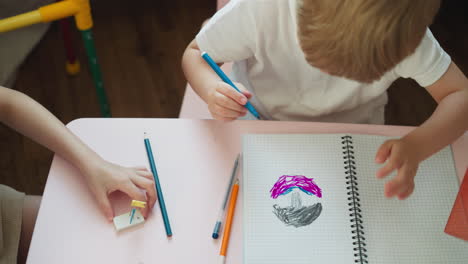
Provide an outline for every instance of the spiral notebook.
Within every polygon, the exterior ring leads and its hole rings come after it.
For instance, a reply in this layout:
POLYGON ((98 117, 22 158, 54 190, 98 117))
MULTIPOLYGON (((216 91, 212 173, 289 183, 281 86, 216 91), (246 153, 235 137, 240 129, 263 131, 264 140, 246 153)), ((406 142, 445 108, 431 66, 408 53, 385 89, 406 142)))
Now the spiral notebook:
POLYGON ((444 233, 444 228, 459 187, 451 151, 448 147, 421 163, 415 181, 415 191, 407 200, 387 199, 383 193, 384 183, 389 179, 379 180, 374 177, 379 166, 374 161, 375 154, 379 146, 388 138, 379 136, 359 135, 304 135, 291 134, 287 135, 245 135, 243 139, 243 162, 244 264, 259 264, 366 263, 468 263, 468 243, 444 233))

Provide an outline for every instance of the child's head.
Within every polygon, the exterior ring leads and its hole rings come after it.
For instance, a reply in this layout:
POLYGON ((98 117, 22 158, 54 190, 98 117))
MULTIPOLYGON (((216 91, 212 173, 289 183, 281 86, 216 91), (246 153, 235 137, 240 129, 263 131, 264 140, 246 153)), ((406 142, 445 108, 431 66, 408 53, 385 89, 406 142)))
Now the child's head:
POLYGON ((368 83, 379 79, 383 74, 391 69, 414 51, 424 36, 427 27, 432 21, 440 5, 440 0, 297 0, 298 28, 299 42, 307 60, 310 64, 330 74, 368 83))

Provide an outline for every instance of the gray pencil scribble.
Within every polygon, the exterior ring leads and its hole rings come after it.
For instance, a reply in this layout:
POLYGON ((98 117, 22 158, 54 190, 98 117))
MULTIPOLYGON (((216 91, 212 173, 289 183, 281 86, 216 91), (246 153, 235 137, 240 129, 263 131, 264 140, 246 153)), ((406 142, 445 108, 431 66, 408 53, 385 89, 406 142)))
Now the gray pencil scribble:
POLYGON ((315 220, 316 220, 322 211, 322 207, 321 203, 317 203, 310 206, 302 206, 302 202, 299 193, 292 193, 291 198, 291 205, 283 208, 278 205, 277 204, 273 205, 273 212, 278 218, 281 221, 288 226, 293 226, 297 228, 309 225, 315 220))

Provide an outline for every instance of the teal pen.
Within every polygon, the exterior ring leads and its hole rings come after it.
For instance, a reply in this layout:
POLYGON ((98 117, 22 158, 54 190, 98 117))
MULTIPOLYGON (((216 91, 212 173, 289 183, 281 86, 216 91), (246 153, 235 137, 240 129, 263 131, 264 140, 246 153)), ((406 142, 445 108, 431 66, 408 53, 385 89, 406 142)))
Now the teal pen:
POLYGON ((224 217, 226 207, 229 197, 230 192, 232 188, 237 171, 240 155, 238 155, 235 161, 230 180, 228 184, 224 200, 222 204, 221 210, 218 216, 218 218, 213 231, 212 236, 213 239, 217 239, 219 236, 219 232, 221 227, 222 221, 223 215, 224 217))
MULTIPOLYGON (((203 52, 201 56, 223 81, 231 86, 237 91, 240 93, 242 93, 221 69, 208 54, 209 53, 203 52)), ((253 116, 254 116, 258 119, 260 119, 260 117, 258 113, 254 107, 248 100, 245 106, 253 116)))
POLYGON ((150 142, 148 137, 146 133, 144 135, 144 141, 148 158, 153 176, 155 181, 157 196, 161 211, 167 236, 170 237, 172 236, 172 232, 164 200, 162 189, 160 184, 158 175, 156 167, 150 142))

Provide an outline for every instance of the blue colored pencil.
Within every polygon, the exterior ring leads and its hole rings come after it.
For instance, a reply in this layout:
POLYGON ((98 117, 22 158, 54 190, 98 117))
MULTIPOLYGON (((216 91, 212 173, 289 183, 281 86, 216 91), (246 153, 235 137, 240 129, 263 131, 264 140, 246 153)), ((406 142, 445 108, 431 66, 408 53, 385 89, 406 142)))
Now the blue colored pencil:
POLYGON ((217 239, 219 236, 219 232, 221 227, 222 221, 222 219, 224 215, 230 192, 232 188, 235 177, 237 173, 238 164, 240 155, 238 155, 235 161, 230 180, 228 184, 224 200, 217 220, 213 231, 212 236, 213 239, 217 239))
MULTIPOLYGON (((240 93, 242 93, 228 77, 206 52, 202 52, 202 57, 208 64, 216 73, 222 80, 223 81, 231 86, 237 91, 240 93)), ((261 119, 258 113, 254 107, 248 100, 245 106, 249 111, 252 115, 254 115, 257 119, 261 119)))
POLYGON ((158 176, 157 170, 156 167, 150 142, 148 137, 146 133, 145 134, 144 141, 148 158, 153 176, 155 181, 156 188, 158 200, 160 207, 161 211, 167 236, 170 237, 172 236, 172 232, 166 208, 162 191, 158 176))
POLYGON ((130 225, 132 223, 136 209, 134 208, 132 208, 130 220, 130 225))

